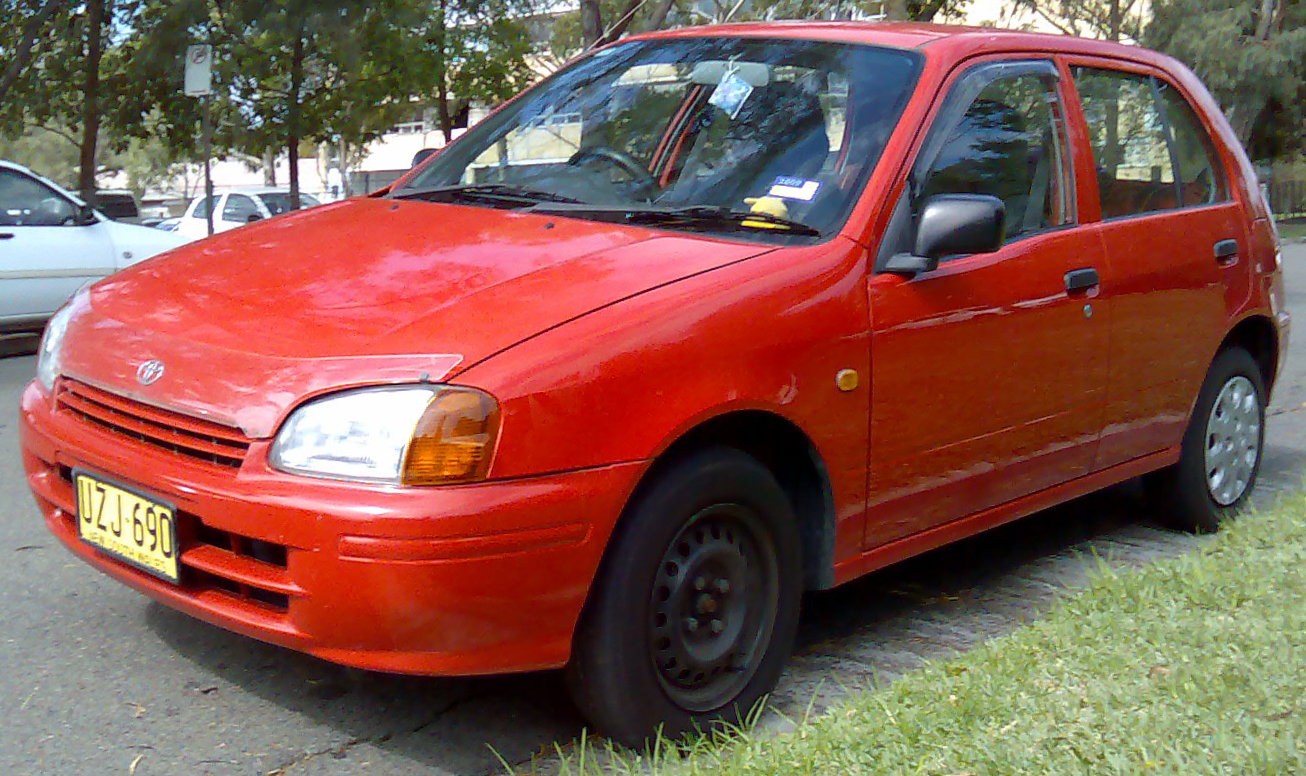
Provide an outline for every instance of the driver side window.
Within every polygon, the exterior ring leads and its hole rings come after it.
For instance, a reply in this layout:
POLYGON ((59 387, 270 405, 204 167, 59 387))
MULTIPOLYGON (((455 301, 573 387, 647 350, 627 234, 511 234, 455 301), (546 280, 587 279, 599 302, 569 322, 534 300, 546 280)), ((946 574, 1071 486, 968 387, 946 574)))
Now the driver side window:
POLYGON ((926 200, 933 195, 959 193, 992 195, 1002 200, 1006 211, 1006 241, 1010 241, 1073 222, 1070 194, 1072 190, 1064 117, 1053 72, 1018 72, 1008 76, 991 77, 992 65, 968 77, 954 88, 954 98, 977 92, 958 117, 956 104, 945 106, 926 143, 928 171, 916 178, 920 183, 913 210, 918 215, 926 200), (976 79, 988 80, 987 85, 977 86, 976 79))
POLYGON ((76 220, 77 210, 73 203, 40 182, 13 170, 0 169, 0 226, 57 226, 73 224, 76 220))

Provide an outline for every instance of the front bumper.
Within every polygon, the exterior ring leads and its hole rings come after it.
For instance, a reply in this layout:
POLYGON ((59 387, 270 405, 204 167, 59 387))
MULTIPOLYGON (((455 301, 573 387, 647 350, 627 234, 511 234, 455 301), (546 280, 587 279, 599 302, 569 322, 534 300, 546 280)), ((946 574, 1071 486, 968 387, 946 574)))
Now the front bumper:
POLYGON ((25 390, 19 420, 26 477, 50 529, 73 553, 110 576, 167 605, 223 628, 340 663, 374 670, 433 675, 487 674, 557 667, 568 661, 572 635, 611 531, 645 464, 638 462, 516 480, 427 489, 380 486, 304 478, 274 471, 267 465, 268 440, 255 440, 237 469, 199 461, 89 423, 62 409, 34 382, 25 390), (77 537, 72 468, 101 473, 176 504, 183 576, 179 586, 160 580, 96 550, 77 537))

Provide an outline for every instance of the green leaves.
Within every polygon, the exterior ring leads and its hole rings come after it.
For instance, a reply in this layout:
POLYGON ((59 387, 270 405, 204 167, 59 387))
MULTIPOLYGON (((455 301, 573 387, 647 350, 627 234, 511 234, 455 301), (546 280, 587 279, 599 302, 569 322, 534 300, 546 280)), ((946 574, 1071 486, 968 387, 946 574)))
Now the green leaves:
MULTIPOLYGON (((533 0, 220 0, 105 0, 105 52, 99 68, 100 115, 117 151, 127 151, 133 138, 160 144, 164 165, 176 159, 198 161, 200 100, 182 94, 183 59, 188 45, 206 42, 214 47, 214 94, 211 98, 217 154, 233 152, 259 157, 302 140, 356 149, 400 122, 433 107, 449 117, 472 100, 495 105, 538 77, 527 64, 533 49, 526 22, 535 11, 533 0)), ((85 70, 86 6, 63 0, 0 0, 0 95, 0 135, 19 137, 38 125, 74 132, 83 119, 85 70)))
POLYGON ((1169 53, 1189 65, 1206 84, 1219 103, 1243 144, 1256 156, 1275 155, 1302 147, 1298 128, 1303 117, 1303 89, 1306 85, 1306 7, 1282 0, 1249 3, 1238 0, 1159 0, 1154 7, 1154 16, 1143 37, 1143 44, 1169 53))

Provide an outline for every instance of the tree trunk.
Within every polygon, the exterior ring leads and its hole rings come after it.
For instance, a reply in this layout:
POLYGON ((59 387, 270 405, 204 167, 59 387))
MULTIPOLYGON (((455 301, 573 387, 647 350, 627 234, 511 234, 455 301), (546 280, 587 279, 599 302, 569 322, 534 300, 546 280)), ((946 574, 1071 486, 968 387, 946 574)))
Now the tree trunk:
POLYGON ((659 0, 647 24, 644 28, 645 31, 656 31, 662 29, 666 22, 673 0, 659 0))
POLYGON ((276 187, 276 171, 275 167, 276 161, 276 148, 270 148, 264 152, 262 160, 263 164, 264 184, 269 187, 276 187))
POLYGON ((83 119, 83 133, 80 152, 79 189, 83 200, 94 207, 96 188, 96 166, 98 135, 100 122, 99 99, 99 71, 102 55, 102 35, 108 0, 87 0, 87 43, 85 69, 83 119))
POLYGON ((436 66, 436 105, 438 122, 446 145, 452 140, 452 116, 449 103, 449 91, 447 61, 448 54, 446 46, 447 33, 446 22, 446 0, 439 0, 437 7, 437 16, 436 20, 438 32, 436 66))
POLYGON ((637 12, 646 0, 629 0, 613 24, 612 28, 604 31, 599 43, 606 44, 618 40, 630 26, 637 12))
POLYGON ((583 44, 587 48, 591 47, 598 43, 603 37, 603 28, 601 7, 599 0, 580 0, 580 16, 582 39, 583 44))
POLYGON ((1259 12, 1259 17, 1255 34, 1256 40, 1263 42, 1268 40, 1276 22, 1280 17, 1276 9, 1277 4, 1275 0, 1261 0, 1259 12))
POLYGON ((301 98, 303 80, 304 36, 304 24, 301 19, 296 28, 292 52, 289 101, 287 117, 287 147, 289 166, 290 205, 293 210, 299 210, 300 204, 299 158, 301 98))

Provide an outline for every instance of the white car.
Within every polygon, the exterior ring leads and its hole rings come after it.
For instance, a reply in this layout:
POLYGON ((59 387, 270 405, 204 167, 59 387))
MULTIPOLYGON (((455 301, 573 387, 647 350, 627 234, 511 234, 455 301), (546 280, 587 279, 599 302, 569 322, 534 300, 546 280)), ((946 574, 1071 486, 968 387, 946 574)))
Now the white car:
POLYGON ((0 333, 35 332, 82 286, 135 263, 190 241, 176 234, 110 220, 52 182, 20 165, 0 160, 0 281, 0 333))
MULTIPOLYGON (((243 225, 284 213, 292 210, 290 193, 287 189, 266 188, 262 189, 244 189, 214 194, 215 204, 213 222, 214 233, 225 232, 243 225)), ((199 197, 192 201, 179 223, 177 232, 193 239, 207 237, 207 197, 199 197)), ((316 206, 321 202, 308 194, 300 193, 300 209, 316 206)))

